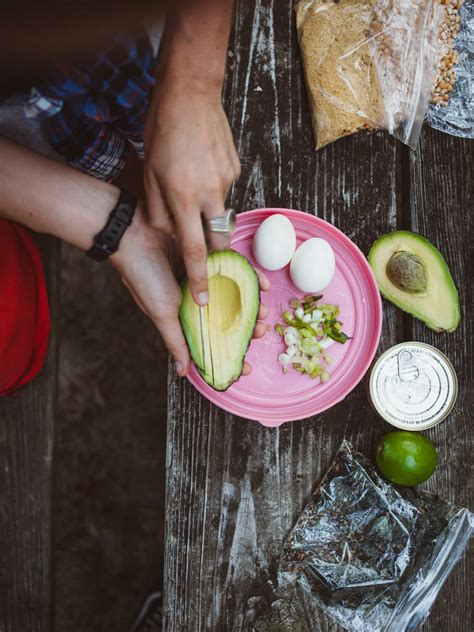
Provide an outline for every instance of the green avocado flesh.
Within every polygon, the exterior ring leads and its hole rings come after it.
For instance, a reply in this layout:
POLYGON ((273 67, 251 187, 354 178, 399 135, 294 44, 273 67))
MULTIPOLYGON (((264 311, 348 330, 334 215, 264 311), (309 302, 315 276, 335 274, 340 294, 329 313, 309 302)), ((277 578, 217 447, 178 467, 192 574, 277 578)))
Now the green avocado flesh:
POLYGON ((374 272, 381 294, 398 307, 424 322, 430 328, 439 332, 451 332, 457 329, 460 321, 460 308, 458 292, 446 262, 437 248, 423 236, 407 231, 397 231, 381 237, 374 242, 368 256, 369 262, 374 272))
POLYGON ((209 284, 209 301, 207 306, 201 308, 194 302, 187 280, 182 287, 183 295, 180 310, 180 321, 193 360, 204 380, 216 390, 223 391, 240 378, 243 368, 245 355, 250 344, 258 315, 260 302, 258 278, 255 271, 246 258, 233 250, 225 250, 209 254, 207 264, 209 284))

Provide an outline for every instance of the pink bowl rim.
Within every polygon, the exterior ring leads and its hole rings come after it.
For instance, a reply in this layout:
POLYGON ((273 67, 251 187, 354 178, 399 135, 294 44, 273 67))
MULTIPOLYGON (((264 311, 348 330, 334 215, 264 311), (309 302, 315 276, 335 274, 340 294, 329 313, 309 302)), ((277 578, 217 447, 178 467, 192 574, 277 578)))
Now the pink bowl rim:
POLYGON ((194 365, 186 377, 193 386, 208 400, 223 410, 236 416, 257 422, 266 427, 277 427, 287 422, 298 421, 312 417, 332 408, 346 398, 362 380, 370 367, 379 346, 383 321, 382 302, 380 294, 374 274, 364 254, 354 242, 338 228, 329 222, 317 216, 298 210, 279 207, 270 207, 268 208, 259 208, 241 212, 237 216, 237 230, 241 222, 263 213, 267 216, 277 213, 285 214, 289 219, 304 220, 311 223, 322 224, 342 242, 365 270, 372 295, 375 310, 374 317, 374 332, 371 339, 371 343, 366 352, 364 361, 357 372, 357 376, 348 382, 339 395, 333 397, 328 404, 318 408, 317 399, 305 402, 310 411, 299 412, 295 415, 287 416, 278 413, 278 420, 275 419, 275 414, 264 414, 258 413, 258 418, 253 414, 240 408, 232 402, 226 402, 226 391, 216 391, 205 383, 194 365))

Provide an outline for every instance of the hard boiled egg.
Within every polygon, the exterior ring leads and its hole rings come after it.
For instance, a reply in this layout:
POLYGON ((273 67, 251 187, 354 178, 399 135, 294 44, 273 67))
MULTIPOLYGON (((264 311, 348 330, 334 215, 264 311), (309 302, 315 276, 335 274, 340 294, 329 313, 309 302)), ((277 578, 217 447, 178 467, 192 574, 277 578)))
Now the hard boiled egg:
POLYGON ((255 258, 261 267, 271 271, 282 269, 289 263, 295 251, 296 245, 296 235, 292 224, 288 218, 280 214, 274 214, 263 221, 259 226, 255 234, 253 244, 253 250, 255 258))
POLYGON ((293 282, 298 289, 304 292, 311 293, 316 293, 321 291, 329 285, 334 275, 335 269, 335 258, 333 250, 327 241, 321 238, 311 238, 302 243, 297 249, 291 261, 290 270, 290 275, 293 282))

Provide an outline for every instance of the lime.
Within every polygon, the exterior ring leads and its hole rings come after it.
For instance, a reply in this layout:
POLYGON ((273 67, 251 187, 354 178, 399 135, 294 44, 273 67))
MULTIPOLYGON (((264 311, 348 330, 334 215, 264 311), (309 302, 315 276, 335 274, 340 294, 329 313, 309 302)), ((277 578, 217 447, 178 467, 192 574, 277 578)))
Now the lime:
POLYGON ((401 486, 412 487, 427 480, 434 472, 437 462, 437 453, 435 447, 425 436, 418 432, 402 431, 395 431, 384 436, 379 440, 376 450, 376 463, 383 476, 391 482, 401 486))

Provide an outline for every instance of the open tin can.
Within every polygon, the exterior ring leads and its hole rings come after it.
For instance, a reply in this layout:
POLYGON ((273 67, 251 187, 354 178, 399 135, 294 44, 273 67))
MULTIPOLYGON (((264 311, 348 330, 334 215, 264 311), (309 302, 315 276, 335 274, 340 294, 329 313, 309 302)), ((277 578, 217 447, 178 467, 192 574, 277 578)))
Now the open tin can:
POLYGON ((427 344, 418 342, 405 342, 390 348, 378 358, 371 372, 369 384, 369 393, 372 404, 381 417, 395 427, 406 430, 419 431, 433 427, 446 418, 453 408, 458 395, 458 384, 456 372, 447 357, 437 349, 427 344))

